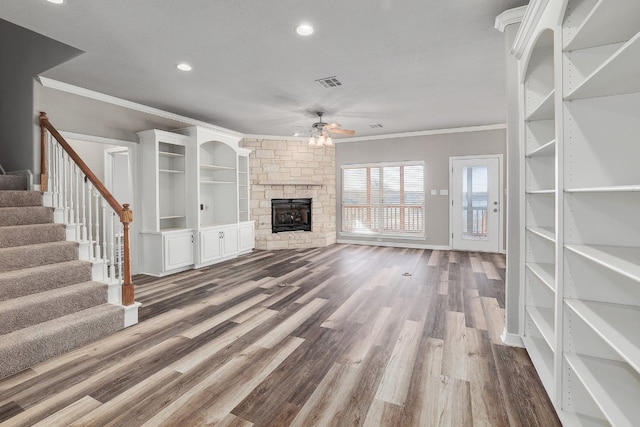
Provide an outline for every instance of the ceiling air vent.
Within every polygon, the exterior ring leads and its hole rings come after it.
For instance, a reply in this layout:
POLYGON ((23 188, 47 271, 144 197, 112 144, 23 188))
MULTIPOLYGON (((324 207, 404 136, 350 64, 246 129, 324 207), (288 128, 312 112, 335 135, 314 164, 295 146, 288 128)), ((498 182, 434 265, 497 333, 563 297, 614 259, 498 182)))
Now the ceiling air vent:
POLYGON ((383 124, 379 123, 377 124, 370 124, 369 127, 372 128, 382 128, 383 126, 383 124))
POLYGON ((335 76, 331 76, 333 77, 328 77, 315 80, 318 84, 325 88, 330 88, 335 87, 342 86, 342 82, 335 76))

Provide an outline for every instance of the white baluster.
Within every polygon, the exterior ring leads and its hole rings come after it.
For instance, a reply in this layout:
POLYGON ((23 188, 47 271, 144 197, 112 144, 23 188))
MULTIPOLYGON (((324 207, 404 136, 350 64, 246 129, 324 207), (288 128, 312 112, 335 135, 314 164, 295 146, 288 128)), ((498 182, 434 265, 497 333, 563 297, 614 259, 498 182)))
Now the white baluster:
POLYGON ((123 280, 123 258, 124 252, 123 252, 122 229, 122 225, 117 217, 116 228, 116 241, 118 269, 118 274, 119 284, 122 284, 123 280))
POLYGON ((54 195, 53 193, 54 207, 56 208, 60 208, 60 202, 59 185, 60 181, 59 172, 59 164, 60 148, 58 144, 54 142, 54 158, 52 168, 52 173, 54 181, 54 195))
POLYGON ((46 158, 47 164, 47 191, 51 193, 53 192, 52 184, 53 162, 53 138, 50 133, 47 132, 47 141, 46 146, 47 160, 46 158))
POLYGON ((115 231, 116 229, 115 222, 118 218, 115 212, 111 211, 111 221, 109 221, 110 225, 109 239, 109 243, 108 247, 110 256, 109 276, 113 282, 115 279, 115 268, 116 260, 114 246, 115 248, 115 231))
POLYGON ((94 255, 97 261, 102 258, 101 252, 100 239, 100 198, 101 200, 100 194, 95 190, 93 196, 94 197, 95 209, 95 244, 94 255))
POLYGON ((108 260, 107 253, 107 230, 108 226, 107 215, 107 206, 106 202, 102 197, 102 255, 103 261, 104 277, 106 278, 108 273, 107 270, 107 264, 108 260))
POLYGON ((81 233, 81 237, 82 241, 87 241, 87 218, 86 211, 87 211, 86 202, 87 184, 82 173, 80 177, 81 181, 82 190, 81 201, 82 218, 81 233))
POLYGON ((93 228, 92 205, 92 199, 91 199, 93 192, 93 188, 90 180, 87 185, 88 194, 87 195, 88 200, 87 207, 87 217, 88 221, 87 225, 89 248, 89 258, 94 260, 93 233, 93 228))
POLYGON ((68 164, 68 185, 67 183, 68 191, 68 202, 69 210, 68 223, 70 224, 74 223, 75 214, 74 193, 74 184, 73 173, 75 168, 75 164, 69 156, 67 156, 68 164))
POLYGON ((75 207, 76 205, 75 214, 76 240, 77 242, 81 241, 80 224, 80 209, 81 209, 80 205, 79 194, 81 185, 79 181, 82 174, 81 174, 78 166, 76 165, 73 170, 74 172, 75 194, 75 207))
POLYGON ((61 191, 63 214, 63 221, 66 225, 68 222, 68 210, 69 212, 67 201, 67 171, 68 157, 64 151, 61 151, 61 191))

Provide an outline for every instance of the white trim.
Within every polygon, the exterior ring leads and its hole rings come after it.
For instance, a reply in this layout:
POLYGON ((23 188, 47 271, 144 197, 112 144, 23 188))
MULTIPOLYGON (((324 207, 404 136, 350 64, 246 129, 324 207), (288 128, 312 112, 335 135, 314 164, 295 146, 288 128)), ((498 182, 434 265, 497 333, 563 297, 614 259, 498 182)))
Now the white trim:
POLYGON ((495 20, 494 27, 501 32, 504 32, 507 26, 510 25, 520 23, 525 15, 527 6, 519 7, 507 10, 498 15, 495 20))
POLYGON ((404 138, 411 137, 435 135, 458 133, 474 132, 494 130, 502 129, 506 129, 506 124, 495 124, 491 125, 486 125, 443 129, 419 131, 369 136, 334 139, 334 143, 354 142, 387 139, 404 138))
POLYGON ((126 328, 133 325, 138 323, 138 309, 142 304, 139 302, 134 302, 134 304, 127 306, 122 306, 124 310, 124 327, 126 328))
POLYGON ((408 160, 406 161, 380 162, 364 163, 345 164, 341 165, 341 169, 346 169, 363 168, 367 167, 374 168, 390 167, 399 166, 410 166, 419 165, 425 167, 425 162, 421 160, 408 160))
POLYGON ((85 142, 91 142, 109 145, 138 146, 139 144, 135 142, 122 140, 90 135, 82 134, 73 132, 63 131, 58 132, 67 140, 77 140, 85 142))
MULTIPOLYGON (((499 164, 499 168, 498 172, 499 182, 500 210, 498 230, 499 233, 498 238, 498 253, 505 253, 505 244, 504 240, 505 226, 505 217, 504 210, 506 209, 505 202, 504 180, 503 161, 503 154, 487 154, 483 155, 451 156, 449 158, 449 174, 453 173, 453 160, 466 160, 483 159, 498 158, 499 164)), ((452 249, 453 247, 453 239, 452 235, 453 231, 453 210, 451 210, 453 195, 453 178, 449 180, 449 200, 448 204, 449 212, 449 244, 452 249)), ((457 250, 465 250, 463 249, 454 249, 457 250)))
POLYGON ((243 134, 238 132, 214 125, 203 121, 197 120, 191 118, 144 105, 80 87, 65 83, 41 76, 36 77, 43 87, 50 88, 77 95, 118 106, 160 117, 185 123, 188 125, 199 126, 236 136, 242 138, 243 134))
POLYGON ((441 250, 451 250, 450 246, 437 245, 419 244, 396 242, 384 242, 366 241, 343 239, 337 239, 337 243, 344 244, 353 244, 358 245, 377 246, 392 247, 405 248, 418 249, 441 250))
POLYGON ((416 236, 418 235, 396 234, 382 234, 371 232, 373 233, 361 232, 363 233, 349 232, 345 232, 339 231, 337 235, 341 237, 362 238, 388 239, 407 240, 413 240, 422 241, 428 239, 428 235, 424 235, 416 236))
POLYGON ((543 14, 544 11, 549 0, 531 0, 527 8, 518 32, 515 38, 511 53, 519 60, 520 60, 526 48, 527 44, 531 39, 534 31, 543 14))
POLYGON ((521 337, 517 334, 507 333, 506 326, 501 335, 501 338, 504 344, 510 346, 514 347, 525 348, 524 344, 521 337))
MULTIPOLYGON (((295 141, 307 143, 308 145, 309 137, 299 136, 285 136, 254 134, 247 134, 243 136, 243 139, 254 139, 260 141, 264 140, 277 141, 295 141)), ((338 140, 332 138, 334 143, 338 140)))

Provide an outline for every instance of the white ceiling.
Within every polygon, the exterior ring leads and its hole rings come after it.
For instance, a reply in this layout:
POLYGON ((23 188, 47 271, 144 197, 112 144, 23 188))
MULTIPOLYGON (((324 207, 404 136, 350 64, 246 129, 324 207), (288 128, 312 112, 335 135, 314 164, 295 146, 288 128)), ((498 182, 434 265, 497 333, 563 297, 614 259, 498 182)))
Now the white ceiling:
POLYGON ((326 111, 326 121, 336 121, 362 136, 505 123, 504 38, 494 27, 495 17, 505 10, 527 4, 527 0, 109 0, 67 0, 60 7, 42 0, 1 0, 0 18, 85 51, 82 55, 43 74, 49 78, 204 121, 244 133, 283 136, 307 130, 314 121, 313 111, 326 111), (296 23, 311 22, 316 32, 305 39, 294 32, 296 23), (314 80, 336 75, 344 85, 326 90, 314 80), (194 66, 191 73, 179 72, 174 65, 184 61, 194 66), (371 124, 382 124, 383 128, 370 128, 371 124))

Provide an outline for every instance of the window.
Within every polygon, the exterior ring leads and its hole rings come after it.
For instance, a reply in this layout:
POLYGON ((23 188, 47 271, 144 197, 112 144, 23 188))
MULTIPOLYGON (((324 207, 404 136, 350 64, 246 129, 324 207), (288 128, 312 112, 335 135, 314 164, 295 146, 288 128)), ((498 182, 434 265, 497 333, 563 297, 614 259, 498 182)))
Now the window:
POLYGON ((425 206, 424 181, 424 165, 420 163, 393 163, 395 164, 372 165, 342 166, 342 232, 348 233, 387 235, 424 236, 424 210, 425 206))

